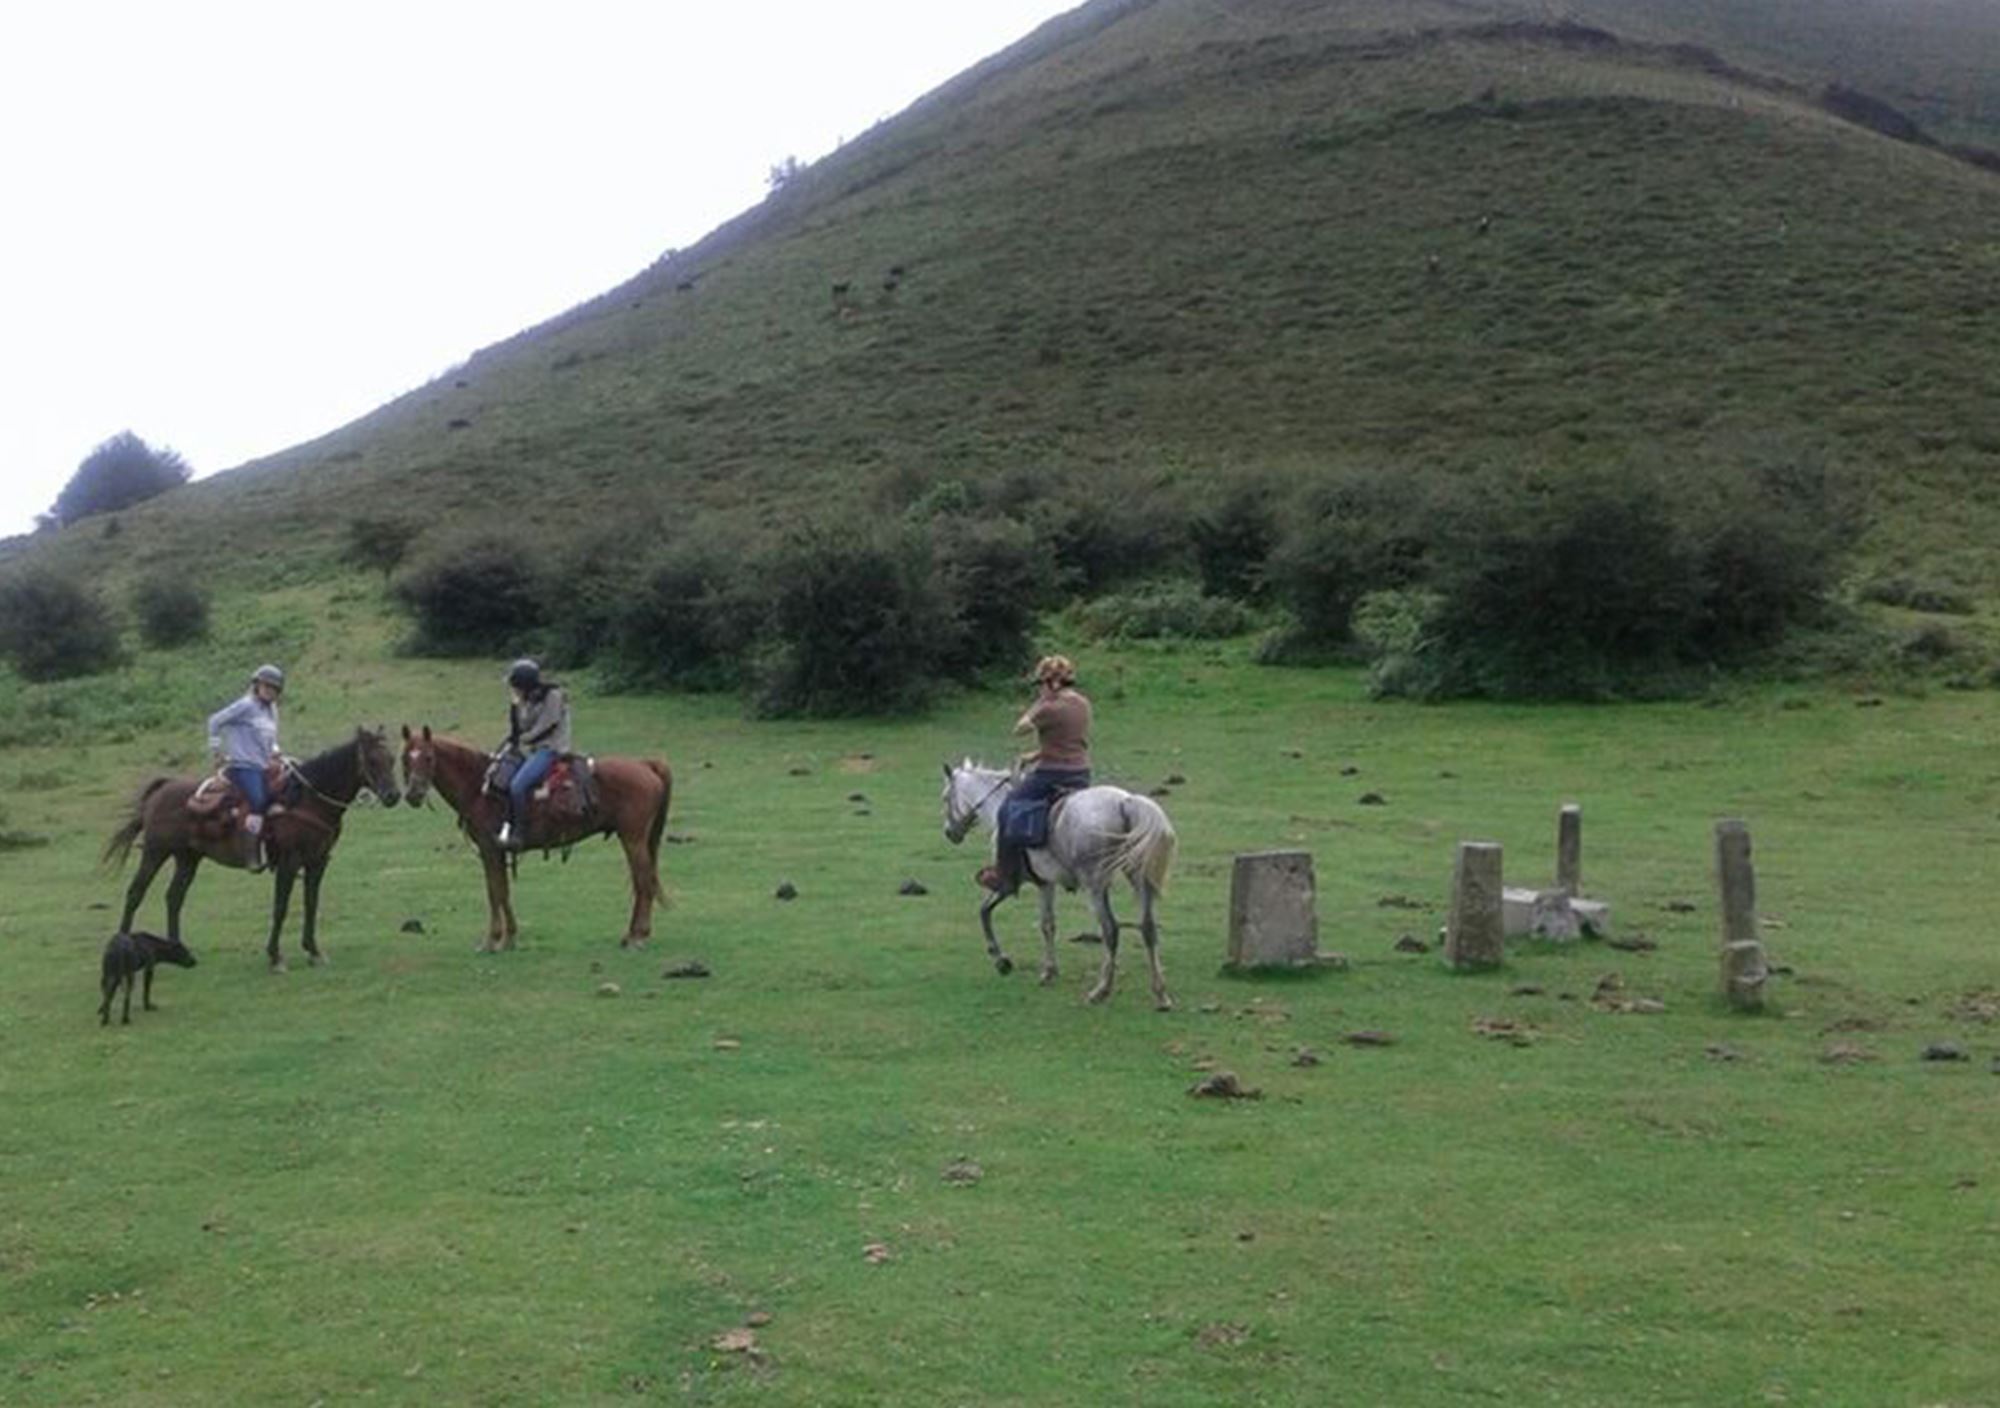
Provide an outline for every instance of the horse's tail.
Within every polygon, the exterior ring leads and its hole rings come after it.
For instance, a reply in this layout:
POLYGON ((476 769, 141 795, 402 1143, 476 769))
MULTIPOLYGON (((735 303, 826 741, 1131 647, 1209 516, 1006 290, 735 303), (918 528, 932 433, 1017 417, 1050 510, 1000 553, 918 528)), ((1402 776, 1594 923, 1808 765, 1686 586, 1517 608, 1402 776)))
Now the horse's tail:
POLYGON ((134 842, 143 832, 145 824, 144 812, 146 803, 156 790, 171 780, 165 776, 159 776, 146 783, 134 797, 128 818, 109 839, 100 859, 100 864, 106 868, 115 870, 123 866, 134 842))
POLYGON ((672 771, 664 761, 648 758, 644 764, 661 781, 662 793, 658 808, 651 822, 648 835, 648 850, 653 862, 654 899, 663 904, 668 901, 658 874, 658 861, 660 848, 668 817, 672 792, 672 771))
POLYGON ((1157 893, 1164 890, 1178 846, 1177 834, 1163 809, 1149 797, 1132 793, 1121 805, 1127 830, 1109 857, 1107 874, 1123 872, 1137 885, 1143 883, 1157 893))

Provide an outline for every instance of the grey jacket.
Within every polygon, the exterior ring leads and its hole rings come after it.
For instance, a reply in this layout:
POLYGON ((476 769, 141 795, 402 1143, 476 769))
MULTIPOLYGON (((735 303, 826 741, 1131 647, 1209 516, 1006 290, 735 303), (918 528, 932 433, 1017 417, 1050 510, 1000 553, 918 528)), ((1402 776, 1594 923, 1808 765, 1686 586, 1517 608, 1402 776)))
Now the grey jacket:
POLYGON ((209 749, 221 755, 223 766, 249 766, 262 768, 279 756, 278 711, 275 703, 265 704, 252 693, 242 697, 210 716, 207 725, 209 749))
POLYGON ((560 686, 549 686, 539 700, 531 699, 510 709, 510 744, 524 754, 530 754, 540 749, 549 749, 559 754, 571 752, 571 728, 570 713, 565 692, 560 686))

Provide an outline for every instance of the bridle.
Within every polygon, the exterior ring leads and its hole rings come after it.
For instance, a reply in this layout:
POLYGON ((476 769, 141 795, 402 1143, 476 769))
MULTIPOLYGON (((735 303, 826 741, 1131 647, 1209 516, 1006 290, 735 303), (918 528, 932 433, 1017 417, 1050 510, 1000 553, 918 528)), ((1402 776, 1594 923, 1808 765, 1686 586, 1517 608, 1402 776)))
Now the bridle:
POLYGON ((1001 790, 1014 782, 1013 775, 1004 773, 965 813, 962 820, 956 817, 948 818, 945 829, 946 838, 953 846, 961 843, 979 816, 986 803, 1001 790))

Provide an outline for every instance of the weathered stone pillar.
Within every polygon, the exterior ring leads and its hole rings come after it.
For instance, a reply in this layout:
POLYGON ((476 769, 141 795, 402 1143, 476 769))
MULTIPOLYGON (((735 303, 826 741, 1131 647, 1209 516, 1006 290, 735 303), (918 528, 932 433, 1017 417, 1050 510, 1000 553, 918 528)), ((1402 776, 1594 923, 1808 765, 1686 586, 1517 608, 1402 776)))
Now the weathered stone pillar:
POLYGON ((1565 891, 1571 899, 1582 897, 1581 872, 1582 818, 1581 806, 1572 803, 1562 806, 1559 816, 1556 875, 1556 888, 1565 891))
POLYGON ((1446 964, 1458 970, 1497 967, 1504 958, 1504 924, 1502 870, 1502 847, 1497 843, 1461 842, 1457 848, 1451 902, 1443 954, 1446 964))
POLYGON ((1726 1002, 1738 1010, 1757 1011, 1763 1007, 1764 989, 1769 975, 1756 918, 1755 882, 1750 832, 1741 819, 1725 819, 1715 824, 1716 866, 1721 915, 1721 985, 1726 1002))
POLYGON ((1227 965, 1232 969, 1298 967, 1318 963, 1315 879, 1311 854, 1301 850, 1240 855, 1235 858, 1232 876, 1227 965))

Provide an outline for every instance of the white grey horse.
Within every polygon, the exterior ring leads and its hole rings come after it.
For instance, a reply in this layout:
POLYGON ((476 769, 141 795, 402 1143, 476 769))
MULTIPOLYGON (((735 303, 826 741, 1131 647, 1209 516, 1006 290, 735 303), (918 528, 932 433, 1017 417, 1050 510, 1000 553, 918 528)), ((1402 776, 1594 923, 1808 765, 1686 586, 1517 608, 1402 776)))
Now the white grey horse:
MULTIPOLYGON (((1101 973, 1086 997, 1092 1004, 1109 998, 1114 982, 1120 926, 1110 906, 1109 889, 1121 873, 1131 882, 1141 905, 1139 928, 1146 946, 1155 1006, 1163 1011, 1173 1007, 1161 971, 1154 906, 1167 878, 1178 845, 1177 836, 1163 809, 1148 797, 1101 784, 1067 796, 1052 813, 1047 846, 1027 851, 1027 873, 1038 889, 1044 956, 1040 981, 1046 986, 1056 981, 1055 886, 1088 891, 1105 949, 1101 973)), ((944 837, 956 846, 978 822, 997 829, 999 810, 1018 780, 1010 773, 966 761, 944 765, 944 837)), ((1008 896, 997 892, 988 896, 978 911, 988 952, 1001 975, 1012 971, 1012 962, 998 946, 991 913, 1008 896)))

